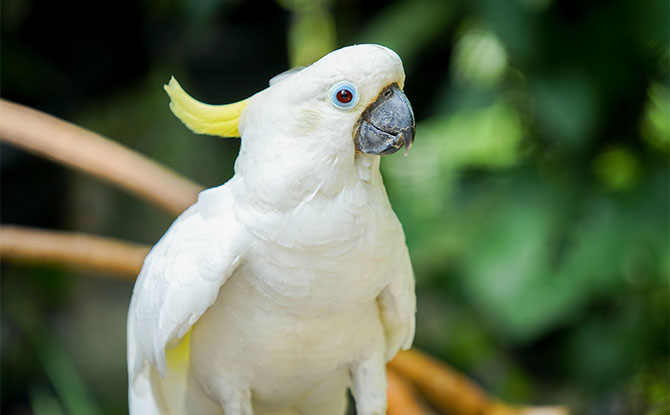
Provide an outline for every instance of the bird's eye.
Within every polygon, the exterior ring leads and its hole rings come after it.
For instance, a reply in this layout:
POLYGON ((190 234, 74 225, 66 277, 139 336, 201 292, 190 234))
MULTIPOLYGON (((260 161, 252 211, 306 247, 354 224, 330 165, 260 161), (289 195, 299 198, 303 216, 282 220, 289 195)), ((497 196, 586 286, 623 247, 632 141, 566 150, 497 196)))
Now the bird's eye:
POLYGON ((338 90, 336 95, 337 101, 343 104, 348 104, 353 98, 353 92, 346 88, 341 88, 343 89, 338 90))
POLYGON ((358 100, 358 95, 355 86, 347 82, 343 82, 336 85, 332 90, 331 96, 331 100, 336 107, 346 109, 351 108, 355 106, 358 100))

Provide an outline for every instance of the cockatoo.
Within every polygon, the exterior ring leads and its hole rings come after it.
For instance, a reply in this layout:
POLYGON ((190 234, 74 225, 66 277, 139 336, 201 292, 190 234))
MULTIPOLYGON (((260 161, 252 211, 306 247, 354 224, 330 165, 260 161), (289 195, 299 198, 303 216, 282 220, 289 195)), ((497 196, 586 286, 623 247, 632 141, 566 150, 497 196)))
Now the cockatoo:
POLYGON ((386 414, 386 363, 401 349, 410 348, 415 332, 415 306, 414 277, 401 224, 392 210, 379 172, 380 156, 411 147, 415 131, 414 114, 403 90, 405 75, 400 57, 392 50, 378 45, 357 45, 335 50, 308 67, 275 76, 268 88, 243 101, 226 105, 207 105, 188 96, 173 78, 166 87, 172 112, 196 133, 242 138, 234 176, 223 185, 200 192, 197 202, 181 214, 147 256, 133 291, 127 325, 130 414, 139 415, 164 414, 287 415, 341 415, 346 411, 348 387, 352 391, 358 415, 386 414))

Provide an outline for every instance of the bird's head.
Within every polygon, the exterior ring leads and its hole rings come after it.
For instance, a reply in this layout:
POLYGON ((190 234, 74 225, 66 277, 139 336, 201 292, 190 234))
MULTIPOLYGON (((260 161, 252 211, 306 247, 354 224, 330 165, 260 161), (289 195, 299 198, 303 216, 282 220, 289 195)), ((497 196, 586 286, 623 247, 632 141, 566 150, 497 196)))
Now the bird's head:
POLYGON ((336 50, 305 69, 281 79, 270 88, 277 87, 291 104, 300 110, 291 118, 298 130, 317 129, 326 133, 333 139, 341 138, 347 140, 346 144, 363 153, 382 155, 394 153, 405 145, 407 152, 414 140, 415 122, 411 106, 403 91, 405 76, 401 60, 396 53, 387 48, 377 45, 357 45, 336 50))
POLYGON ((308 67, 289 71, 274 78, 269 87, 250 98, 233 104, 213 106, 201 103, 188 96, 174 79, 165 87, 172 100, 171 109, 193 132, 224 136, 260 137, 263 141, 275 136, 272 145, 295 149, 306 147, 314 151, 346 151, 352 154, 356 152, 378 155, 392 154, 404 146, 406 155, 414 140, 415 122, 411 106, 403 91, 405 76, 401 60, 394 51, 378 45, 355 45, 333 51, 308 67))

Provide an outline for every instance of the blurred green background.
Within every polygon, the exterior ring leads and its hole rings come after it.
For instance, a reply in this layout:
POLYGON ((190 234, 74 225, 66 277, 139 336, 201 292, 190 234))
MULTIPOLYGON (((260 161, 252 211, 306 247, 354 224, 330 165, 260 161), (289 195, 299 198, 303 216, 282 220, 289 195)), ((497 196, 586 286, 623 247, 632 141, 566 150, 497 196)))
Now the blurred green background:
MULTIPOLYGON (((498 396, 516 402, 566 404, 577 414, 668 414, 670 225, 669 220, 669 9, 667 1, 452 0, 340 1, 149 0, 108 2, 27 0, 1 1, 1 97, 54 114, 112 138, 209 187, 230 179, 239 142, 191 135, 169 111, 162 85, 174 74, 193 96, 210 103, 233 102, 263 89, 272 76, 292 66, 308 64, 334 48, 355 43, 379 43, 395 49, 404 60, 407 76, 405 91, 414 107, 418 122, 416 143, 408 158, 397 155, 383 159, 382 166, 390 199, 404 226, 417 277, 418 326, 415 344, 460 369, 498 396)), ((125 315, 133 284, 74 270, 3 264, 1 284, 2 414, 117 414, 126 412, 125 315)), ((2 145, 1 222, 86 232, 154 244, 174 218, 107 184, 2 145)))

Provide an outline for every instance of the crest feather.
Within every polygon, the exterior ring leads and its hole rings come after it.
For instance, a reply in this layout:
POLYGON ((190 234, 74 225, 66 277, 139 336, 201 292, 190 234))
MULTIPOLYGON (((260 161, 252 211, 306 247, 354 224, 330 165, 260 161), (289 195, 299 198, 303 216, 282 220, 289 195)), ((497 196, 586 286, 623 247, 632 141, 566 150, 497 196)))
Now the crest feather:
POLYGON ((167 85, 163 85, 165 90, 171 99, 170 108, 174 115, 178 118, 191 130, 195 133, 220 136, 225 137, 239 137, 239 120, 241 113, 248 104, 248 100, 244 100, 229 104, 221 105, 212 105, 201 102, 193 98, 186 93, 173 76, 167 85))

